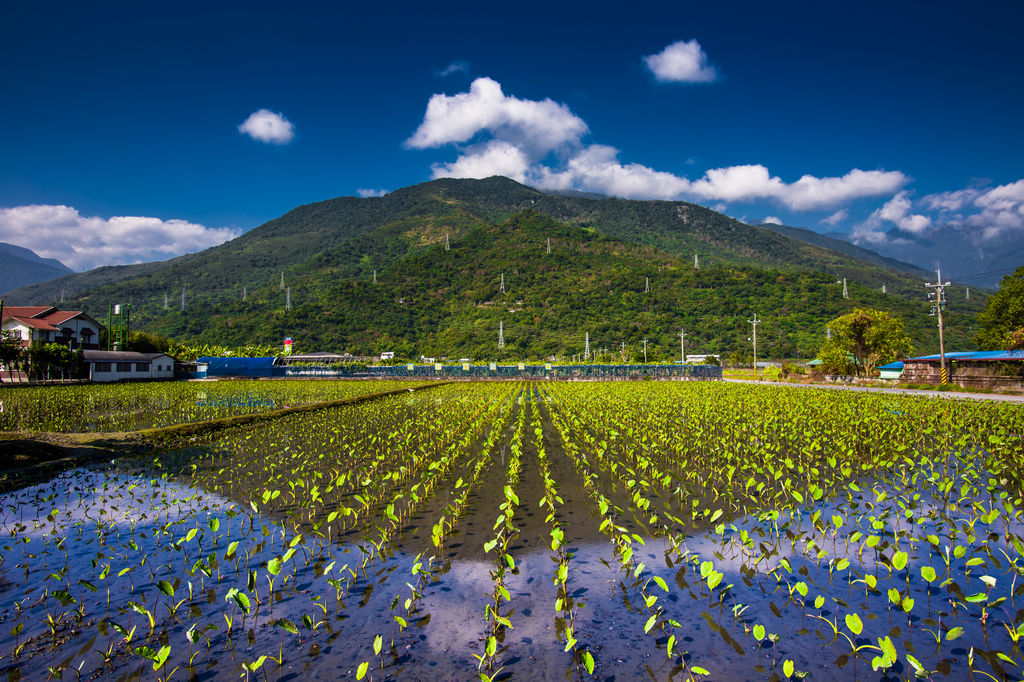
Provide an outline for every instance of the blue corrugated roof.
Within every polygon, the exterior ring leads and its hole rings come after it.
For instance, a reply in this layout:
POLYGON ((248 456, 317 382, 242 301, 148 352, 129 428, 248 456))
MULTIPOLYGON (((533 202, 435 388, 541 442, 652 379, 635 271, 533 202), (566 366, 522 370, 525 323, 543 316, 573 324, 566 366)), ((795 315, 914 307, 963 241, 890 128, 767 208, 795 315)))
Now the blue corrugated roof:
POLYGON ((904 367, 904 361, 897 361, 880 366, 876 369, 883 370, 902 370, 904 367))
POLYGON ((199 357, 198 362, 208 363, 208 376, 272 376, 275 362, 277 358, 273 357, 250 358, 236 357, 199 357))
MULTIPOLYGON (((1016 350, 1014 351, 980 351, 958 352, 950 352, 945 354, 946 360, 971 361, 1024 361, 1024 350, 1016 350)), ((933 355, 921 356, 913 358, 909 358, 906 362, 919 362, 936 361, 940 359, 939 353, 933 355)))

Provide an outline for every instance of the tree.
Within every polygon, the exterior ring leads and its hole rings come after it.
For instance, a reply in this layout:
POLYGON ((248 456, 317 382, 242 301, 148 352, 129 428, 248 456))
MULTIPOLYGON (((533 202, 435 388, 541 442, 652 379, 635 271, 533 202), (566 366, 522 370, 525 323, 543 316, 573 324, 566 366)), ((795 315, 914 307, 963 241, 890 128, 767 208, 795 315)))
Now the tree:
POLYGON ((0 336, 0 362, 8 371, 9 378, 13 383, 13 373, 15 365, 22 358, 22 348, 20 339, 15 337, 13 333, 9 331, 4 331, 0 336))
POLYGON ((819 355, 826 367, 852 355, 856 373, 871 376, 877 366, 896 360, 914 352, 911 344, 903 329, 902 321, 881 310, 857 308, 853 312, 835 319, 827 324, 832 336, 822 345, 819 355))
POLYGON ((999 290, 987 301, 986 307, 978 316, 978 322, 981 327, 974 340, 982 350, 1001 350, 1019 347, 1024 339, 1024 265, 1013 273, 1004 277, 1001 282, 999 290))

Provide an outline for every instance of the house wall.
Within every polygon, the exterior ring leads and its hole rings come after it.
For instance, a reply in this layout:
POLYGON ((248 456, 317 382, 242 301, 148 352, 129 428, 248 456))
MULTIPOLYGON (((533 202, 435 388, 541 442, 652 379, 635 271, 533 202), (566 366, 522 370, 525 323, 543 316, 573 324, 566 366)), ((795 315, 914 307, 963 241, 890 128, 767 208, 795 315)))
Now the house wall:
POLYGON ((87 321, 78 318, 74 318, 58 325, 61 331, 56 333, 56 340, 60 341, 65 338, 71 338, 74 343, 74 347, 97 348, 99 341, 99 327, 87 321), (87 341, 82 338, 82 330, 90 330, 91 334, 87 341), (66 337, 62 332, 66 329, 72 332, 71 337, 66 337))
POLYGON ((96 362, 89 362, 89 378, 96 382, 109 382, 127 380, 158 379, 174 379, 174 360, 167 355, 157 357, 148 363, 146 370, 140 371, 136 362, 126 363, 112 362, 108 363, 96 362), (131 368, 119 367, 121 365, 130 365, 131 368))
MULTIPOLYGON (((1024 389, 1024 377, 1005 374, 1000 372, 1002 363, 981 361, 961 362, 947 359, 947 369, 950 383, 966 388, 974 388, 993 389, 997 388, 1024 389)), ((941 380, 941 364, 937 361, 932 362, 906 362, 901 380, 906 383, 924 383, 939 384, 941 380)))

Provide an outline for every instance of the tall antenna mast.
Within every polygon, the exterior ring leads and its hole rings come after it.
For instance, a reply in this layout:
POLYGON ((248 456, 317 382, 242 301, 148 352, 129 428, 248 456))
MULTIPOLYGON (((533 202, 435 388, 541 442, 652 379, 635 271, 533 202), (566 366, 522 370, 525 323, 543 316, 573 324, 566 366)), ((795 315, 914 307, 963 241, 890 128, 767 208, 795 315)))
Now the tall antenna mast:
POLYGON ((945 288, 951 284, 948 282, 943 282, 941 276, 941 269, 937 269, 937 281, 934 283, 925 283, 926 288, 934 289, 927 295, 932 305, 931 315, 937 316, 938 322, 940 349, 940 360, 941 384, 948 384, 948 378, 945 360, 944 345, 943 312, 946 303, 945 288))
POLYGON ((499 331, 498 348, 502 350, 505 346, 503 331, 503 321, 499 321, 499 331))

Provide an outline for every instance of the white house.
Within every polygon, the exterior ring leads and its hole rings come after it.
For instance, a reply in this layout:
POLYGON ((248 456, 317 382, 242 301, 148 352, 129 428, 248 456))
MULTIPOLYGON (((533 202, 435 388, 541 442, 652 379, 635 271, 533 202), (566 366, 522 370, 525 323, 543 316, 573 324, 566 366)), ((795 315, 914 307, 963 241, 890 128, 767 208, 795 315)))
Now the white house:
POLYGON ((108 382, 124 380, 163 379, 172 379, 174 375, 174 359, 163 353, 145 353, 125 351, 82 350, 83 361, 88 367, 88 378, 96 382, 108 382))
POLYGON ((40 341, 44 343, 55 342, 73 348, 94 349, 98 348, 101 325, 88 315, 81 311, 62 311, 53 306, 3 306, 2 330, 11 334, 26 347, 34 341, 40 341))

